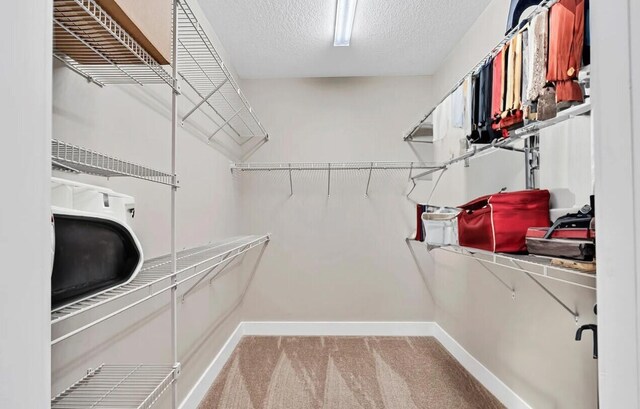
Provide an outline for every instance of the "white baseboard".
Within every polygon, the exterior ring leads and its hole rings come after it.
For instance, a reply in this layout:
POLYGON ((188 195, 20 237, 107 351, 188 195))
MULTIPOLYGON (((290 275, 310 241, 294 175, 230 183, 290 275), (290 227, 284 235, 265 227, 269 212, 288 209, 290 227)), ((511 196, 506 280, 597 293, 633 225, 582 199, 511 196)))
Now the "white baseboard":
POLYGON ((434 336, 456 360, 505 406, 510 409, 532 409, 527 403, 465 349, 441 327, 436 323, 433 324, 437 327, 437 334, 434 336))
POLYGON ((243 335, 262 336, 435 336, 436 329, 433 322, 273 322, 266 321, 262 322, 243 322, 243 335))
POLYGON ((242 329, 243 323, 240 323, 223 346, 216 356, 181 403, 178 409, 196 409, 206 395, 209 389, 214 382, 216 378, 220 373, 236 347, 240 341, 243 335, 242 329))
POLYGON ((499 400, 509 409, 532 409, 529 405, 512 390, 476 359, 435 322, 273 322, 266 321, 262 322, 241 322, 204 373, 180 405, 180 409, 195 409, 202 400, 236 347, 243 335, 253 336, 431 336, 436 338, 455 358, 470 373, 499 400))

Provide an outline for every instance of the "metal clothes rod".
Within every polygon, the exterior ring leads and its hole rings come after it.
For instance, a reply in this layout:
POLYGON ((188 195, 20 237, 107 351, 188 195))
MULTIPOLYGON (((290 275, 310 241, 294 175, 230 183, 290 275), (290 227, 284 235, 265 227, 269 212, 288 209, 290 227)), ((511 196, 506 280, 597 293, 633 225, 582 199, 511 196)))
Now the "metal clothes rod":
MULTIPOLYGON (((509 31, 503 39, 479 62, 457 82, 433 108, 416 124, 412 130, 405 135, 403 139, 405 141, 411 141, 417 131, 426 121, 430 117, 437 107, 441 104, 462 85, 467 77, 477 74, 477 71, 488 61, 495 57, 505 44, 510 41, 513 37, 520 29, 520 24, 509 31)), ((535 16, 540 13, 544 9, 548 9, 560 0, 542 0, 538 6, 523 22, 528 22, 535 16)))
POLYGON ((297 163, 235 163, 231 165, 231 170, 246 171, 334 171, 357 170, 396 170, 427 169, 442 169, 442 165, 433 163, 421 162, 339 162, 297 163))

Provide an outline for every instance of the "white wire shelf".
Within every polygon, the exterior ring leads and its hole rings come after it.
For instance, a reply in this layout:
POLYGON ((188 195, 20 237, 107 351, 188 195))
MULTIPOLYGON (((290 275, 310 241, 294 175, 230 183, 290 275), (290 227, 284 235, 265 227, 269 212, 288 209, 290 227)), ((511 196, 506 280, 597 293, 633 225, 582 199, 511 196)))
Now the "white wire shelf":
POLYGON ((493 253, 488 251, 472 248, 457 246, 434 247, 430 250, 440 250, 470 258, 482 263, 486 263, 533 275, 538 276, 571 285, 592 290, 596 290, 596 273, 586 273, 579 270, 553 265, 551 263, 552 258, 532 255, 519 255, 499 253, 493 253))
POLYGON ((174 88, 174 81, 170 74, 93 0, 54 0, 53 24, 54 28, 53 42, 54 48, 53 55, 75 72, 100 86, 111 84, 166 84, 174 88))
POLYGON ((172 365, 107 365, 103 364, 98 367, 88 371, 87 375, 53 398, 51 404, 51 409, 104 408, 129 408, 146 409, 151 407, 176 379, 176 371, 172 365))
POLYGON ((494 140, 491 144, 477 145, 472 145, 471 149, 461 155, 438 165, 440 166, 412 176, 414 180, 435 172, 439 169, 444 169, 455 163, 491 154, 502 149, 512 149, 514 144, 525 139, 530 136, 538 134, 540 130, 546 129, 555 125, 580 116, 590 114, 591 110, 591 100, 588 98, 582 103, 568 108, 559 112, 556 117, 544 121, 534 122, 522 128, 512 131, 507 138, 494 140))
POLYGON ((213 130, 208 137, 210 141, 221 133, 226 134, 239 145, 243 145, 253 138, 268 139, 267 134, 231 73, 225 65, 222 59, 198 21, 194 13, 186 1, 180 0, 178 10, 178 65, 179 77, 197 94, 199 101, 181 118, 183 123, 195 112, 208 107, 207 116, 214 124, 213 130))
POLYGON ((96 152, 91 150, 54 139, 51 144, 51 149, 52 169, 60 171, 74 173, 82 173, 105 177, 131 177, 162 184, 173 186, 173 177, 171 174, 152 169, 145 166, 139 165, 96 152))
POLYGON ((433 163, 423 162, 389 162, 373 161, 371 162, 314 162, 282 163, 236 163, 231 165, 232 171, 308 171, 330 171, 365 170, 412 170, 441 169, 442 165, 433 163))
POLYGON ((173 277, 181 276, 178 285, 197 277, 208 274, 214 269, 228 262, 254 248, 266 243, 270 240, 269 234, 260 236, 242 236, 196 248, 182 251, 177 253, 177 272, 173 274, 170 255, 157 258, 146 261, 137 276, 130 282, 75 301, 69 304, 55 308, 51 311, 51 326, 118 300, 126 300, 128 304, 115 311, 102 316, 83 326, 56 338, 50 343, 54 345, 135 306, 171 289, 171 284, 141 298, 142 296, 151 292, 154 285, 160 284, 173 277), (131 295, 138 296, 132 300, 131 295))

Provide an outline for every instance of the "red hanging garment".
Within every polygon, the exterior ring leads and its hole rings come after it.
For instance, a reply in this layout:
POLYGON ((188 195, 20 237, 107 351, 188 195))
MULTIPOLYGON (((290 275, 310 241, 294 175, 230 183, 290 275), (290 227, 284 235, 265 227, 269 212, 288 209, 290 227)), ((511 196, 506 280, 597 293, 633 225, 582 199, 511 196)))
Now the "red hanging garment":
POLYGON ((557 103, 574 101, 583 102, 582 90, 576 80, 581 66, 584 38, 584 29, 585 19, 584 0, 561 0, 552 6, 549 13, 549 47, 547 81, 555 82, 556 87, 557 103))
POLYGON ((503 74, 504 66, 504 48, 495 57, 493 61, 492 74, 493 78, 492 79, 491 113, 492 119, 500 116, 503 110, 504 86, 503 74))

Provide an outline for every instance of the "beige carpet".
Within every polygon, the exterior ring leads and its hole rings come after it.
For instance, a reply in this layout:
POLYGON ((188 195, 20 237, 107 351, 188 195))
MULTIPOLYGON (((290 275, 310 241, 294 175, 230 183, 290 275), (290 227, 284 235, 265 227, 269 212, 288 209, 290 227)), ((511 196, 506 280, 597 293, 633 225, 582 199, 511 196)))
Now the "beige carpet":
POLYGON ((430 337, 244 337, 200 405, 201 409, 386 409, 461 408, 504 408, 501 404, 446 351, 438 341, 430 337))

